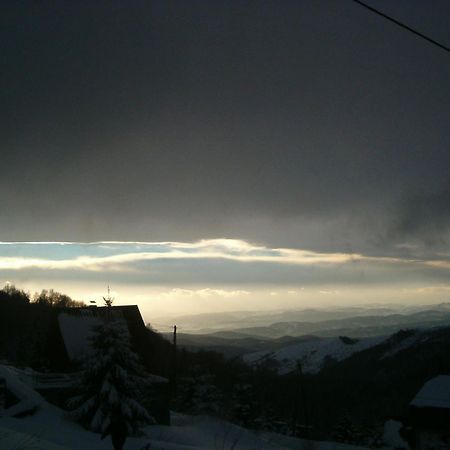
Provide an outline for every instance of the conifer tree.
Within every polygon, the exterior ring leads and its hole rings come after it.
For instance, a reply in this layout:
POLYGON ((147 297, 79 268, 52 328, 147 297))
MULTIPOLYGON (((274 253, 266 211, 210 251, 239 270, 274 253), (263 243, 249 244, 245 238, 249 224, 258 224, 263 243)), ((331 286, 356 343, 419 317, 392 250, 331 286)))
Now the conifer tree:
POLYGON ((113 443, 114 449, 121 450, 126 437, 136 432, 140 427, 153 422, 147 411, 138 401, 140 390, 146 382, 143 376, 144 371, 135 352, 131 349, 128 330, 123 322, 111 318, 95 328, 91 341, 91 355, 86 359, 81 384, 82 393, 70 401, 71 405, 77 408, 72 412, 81 423, 92 430, 102 433, 102 439, 110 433, 113 443))

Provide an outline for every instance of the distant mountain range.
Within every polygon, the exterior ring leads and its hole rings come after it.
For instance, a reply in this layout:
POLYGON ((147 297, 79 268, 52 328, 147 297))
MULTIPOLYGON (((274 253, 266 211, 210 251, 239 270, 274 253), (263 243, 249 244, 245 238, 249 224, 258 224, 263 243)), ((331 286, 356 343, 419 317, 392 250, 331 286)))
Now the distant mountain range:
POLYGON ((242 335, 264 338, 279 338, 285 336, 300 336, 306 334, 311 334, 319 336, 335 336, 345 334, 350 334, 356 337, 376 336, 382 334, 386 334, 394 332, 400 328, 406 327, 411 328, 426 327, 450 324, 450 308, 447 310, 429 310, 417 312, 410 314, 398 314, 358 316, 341 319, 327 320, 319 322, 298 322, 294 321, 284 322, 277 322, 265 327, 258 327, 244 328, 234 331, 242 335))
POLYGON ((219 351, 229 356, 235 356, 258 352, 275 352, 286 347, 293 346, 325 338, 348 336, 359 339, 383 336, 388 336, 402 329, 425 329, 450 325, 450 303, 437 304, 428 309, 417 307, 412 312, 405 309, 403 313, 395 312, 388 308, 351 308, 325 311, 317 310, 307 310, 299 311, 297 315, 307 316, 317 320, 303 321, 280 321, 264 326, 237 328, 230 330, 224 330, 203 334, 178 333, 178 345, 193 349, 202 349, 219 351), (344 313, 348 314, 356 311, 361 314, 356 316, 319 320, 320 317, 338 316, 344 313), (379 314, 369 314, 375 311, 379 314))
POLYGON ((167 317, 157 317, 150 323, 157 329, 166 329, 175 324, 185 332, 207 334, 219 331, 265 326, 278 322, 321 322, 325 320, 334 320, 360 316, 384 316, 389 314, 417 312, 426 309, 433 309, 438 308, 442 305, 450 305, 446 303, 430 307, 420 306, 386 305, 374 305, 294 309, 266 311, 239 311, 208 313, 167 317))
MULTIPOLYGON (((262 328, 279 323, 294 323, 298 322, 312 324, 321 322, 361 317, 383 317, 397 314, 406 315, 426 311, 446 312, 450 313, 450 302, 432 305, 400 305, 396 304, 314 308, 271 311, 243 311, 225 312, 155 318, 151 323, 156 329, 166 330, 174 324, 178 326, 179 330, 185 333, 208 334, 225 331, 233 331, 253 335, 257 328, 262 328)), ((262 336, 267 337, 264 330, 262 336)), ((270 333, 269 337, 276 337, 270 333)))

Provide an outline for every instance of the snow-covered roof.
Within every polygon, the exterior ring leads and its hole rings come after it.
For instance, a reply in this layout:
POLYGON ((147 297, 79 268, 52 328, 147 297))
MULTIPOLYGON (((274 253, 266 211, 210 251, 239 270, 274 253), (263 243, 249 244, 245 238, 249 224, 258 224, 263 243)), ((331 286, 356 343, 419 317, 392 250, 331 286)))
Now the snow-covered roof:
POLYGON ((139 310, 136 305, 129 305, 125 306, 114 306, 111 308, 107 307, 69 308, 58 314, 58 324, 65 347, 70 360, 81 360, 85 354, 90 352, 90 345, 89 341, 93 334, 93 327, 101 324, 103 319, 112 315, 115 320, 125 321, 129 332, 133 335, 133 333, 141 333, 146 328, 139 310))
POLYGON ((71 360, 77 360, 82 358, 90 349, 89 340, 93 333, 93 327, 100 324, 101 322, 98 318, 92 315, 77 315, 66 313, 60 313, 58 316, 59 327, 68 355, 71 360))
POLYGON ((440 375, 426 382, 410 404, 412 406, 421 407, 444 408, 450 409, 450 375, 440 375))

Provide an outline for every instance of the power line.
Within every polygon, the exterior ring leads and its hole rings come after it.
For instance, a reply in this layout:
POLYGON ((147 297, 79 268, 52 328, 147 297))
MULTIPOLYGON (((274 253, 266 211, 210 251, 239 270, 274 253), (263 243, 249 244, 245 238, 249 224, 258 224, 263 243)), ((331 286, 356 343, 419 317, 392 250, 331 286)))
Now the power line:
POLYGON ((450 52, 450 48, 438 42, 416 30, 401 22, 389 16, 374 8, 359 0, 351 0, 358 4, 379 15, 403 28, 420 37, 435 45, 448 52, 450 52))

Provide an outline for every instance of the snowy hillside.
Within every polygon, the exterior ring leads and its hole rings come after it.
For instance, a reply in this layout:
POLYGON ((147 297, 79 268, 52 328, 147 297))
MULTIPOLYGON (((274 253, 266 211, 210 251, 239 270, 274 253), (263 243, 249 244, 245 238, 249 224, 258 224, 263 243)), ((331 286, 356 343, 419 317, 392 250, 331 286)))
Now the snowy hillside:
POLYGON ((244 355, 244 359, 247 363, 257 365, 262 364, 269 360, 276 360, 279 364, 279 371, 281 374, 290 372, 296 368, 296 361, 302 362, 302 368, 305 373, 317 373, 326 365, 328 361, 341 361, 349 357, 353 354, 362 351, 379 344, 387 339, 385 336, 367 338, 353 339, 342 337, 324 338, 316 340, 310 340, 296 344, 287 346, 273 352, 267 352, 261 351, 244 355))
POLYGON ((392 357, 405 350, 432 340, 435 333, 445 332, 446 327, 439 327, 429 329, 403 330, 389 336, 368 337, 355 339, 341 336, 335 337, 310 339, 280 348, 274 351, 261 351, 244 354, 244 361, 252 365, 260 365, 275 361, 278 365, 278 373, 283 374, 296 370, 297 361, 301 361, 303 372, 312 374, 318 373, 330 363, 342 361, 357 353, 371 348, 381 344, 385 344, 384 352, 376 358, 384 359, 392 357))

